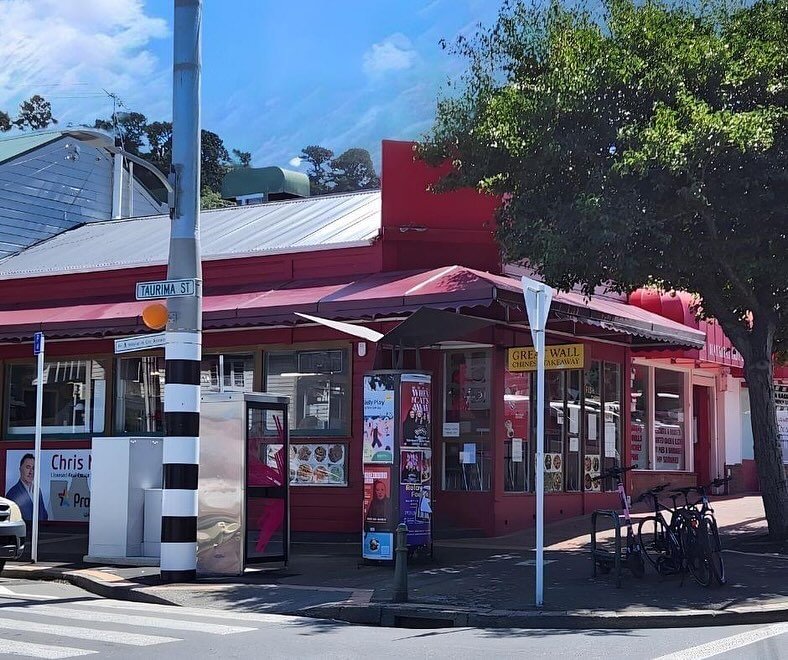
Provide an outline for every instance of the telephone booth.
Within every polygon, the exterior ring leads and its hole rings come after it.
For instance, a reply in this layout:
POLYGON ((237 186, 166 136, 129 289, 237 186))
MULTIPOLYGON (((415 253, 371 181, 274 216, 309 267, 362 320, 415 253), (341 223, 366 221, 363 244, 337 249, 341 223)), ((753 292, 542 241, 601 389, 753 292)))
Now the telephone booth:
POLYGON ((289 557, 290 534, 289 515, 289 465, 288 398, 258 393, 226 392, 204 394, 201 403, 201 424, 197 571, 203 575, 238 575, 248 566, 265 562, 287 562, 289 557))

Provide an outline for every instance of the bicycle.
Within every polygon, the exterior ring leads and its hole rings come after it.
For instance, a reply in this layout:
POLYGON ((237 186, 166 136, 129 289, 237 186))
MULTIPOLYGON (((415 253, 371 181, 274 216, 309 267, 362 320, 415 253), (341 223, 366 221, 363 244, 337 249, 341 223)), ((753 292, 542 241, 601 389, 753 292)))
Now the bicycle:
MULTIPOLYGON (((624 564, 636 578, 642 578, 645 573, 645 566, 640 545, 634 534, 634 529, 631 518, 629 504, 625 492, 622 478, 624 473, 637 468, 637 464, 629 467, 611 467, 592 479, 593 482, 608 478, 613 478, 617 480, 617 491, 619 495, 627 528, 627 544, 625 554, 624 564)), ((608 558, 602 559, 595 555, 594 560, 604 573, 610 572, 614 561, 608 558)))
POLYGON ((719 533, 714 511, 709 502, 708 491, 712 488, 720 487, 731 480, 730 476, 725 478, 716 478, 707 485, 702 485, 692 489, 699 494, 700 500, 694 503, 689 503, 687 494, 685 500, 687 506, 698 512, 707 528, 709 536, 710 552, 710 567, 715 581, 721 586, 726 584, 725 570, 719 533))
POLYGON ((699 585, 709 587, 712 578, 709 537, 706 525, 702 516, 695 510, 679 507, 677 503, 680 494, 670 495, 674 508, 666 507, 659 502, 659 493, 666 487, 662 486, 643 493, 636 501, 641 501, 651 498, 654 502, 654 515, 642 519, 638 528, 638 541, 645 557, 660 576, 681 573, 683 583, 685 573, 689 572, 699 585), (671 522, 667 522, 663 514, 664 510, 671 512, 671 522))

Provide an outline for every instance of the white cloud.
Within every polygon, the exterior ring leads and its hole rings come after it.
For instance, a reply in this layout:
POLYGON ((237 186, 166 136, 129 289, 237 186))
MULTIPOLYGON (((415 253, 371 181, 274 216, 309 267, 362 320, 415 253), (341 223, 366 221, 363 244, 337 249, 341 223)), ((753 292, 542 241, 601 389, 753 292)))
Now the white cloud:
POLYGON ((141 0, 0 0, 0 108, 13 113, 19 101, 37 92, 52 100, 54 114, 63 124, 70 120, 77 122, 92 119, 97 113, 106 115, 107 100, 101 98, 102 88, 117 93, 129 108, 150 111, 169 107, 169 101, 162 104, 162 94, 168 100, 169 76, 150 49, 151 41, 169 36, 169 29, 165 20, 147 15, 141 0), (147 99, 156 99, 157 106, 150 106, 147 99))
POLYGON ((410 69, 416 62, 418 57, 410 40, 404 34, 396 33, 373 45, 364 54, 362 60, 362 68, 365 74, 372 76, 378 76, 388 72, 410 69))

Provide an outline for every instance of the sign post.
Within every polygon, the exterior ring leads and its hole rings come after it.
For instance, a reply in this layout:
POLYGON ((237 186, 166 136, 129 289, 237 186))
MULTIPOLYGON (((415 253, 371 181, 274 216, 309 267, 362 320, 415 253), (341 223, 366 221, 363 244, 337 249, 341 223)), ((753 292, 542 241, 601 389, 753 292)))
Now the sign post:
POLYGON ((544 385, 545 365, 545 329, 554 290, 545 284, 522 276, 522 283, 526 309, 534 347, 537 353, 537 418, 535 463, 536 489, 536 574, 535 603, 537 607, 543 606, 544 548, 544 423, 545 401, 544 385))
POLYGON ((37 562, 39 529, 40 473, 42 430, 43 395, 43 384, 45 341, 43 332, 35 332, 34 337, 34 354, 37 358, 37 380, 34 459, 34 466, 32 520, 32 536, 31 558, 33 563, 37 562))

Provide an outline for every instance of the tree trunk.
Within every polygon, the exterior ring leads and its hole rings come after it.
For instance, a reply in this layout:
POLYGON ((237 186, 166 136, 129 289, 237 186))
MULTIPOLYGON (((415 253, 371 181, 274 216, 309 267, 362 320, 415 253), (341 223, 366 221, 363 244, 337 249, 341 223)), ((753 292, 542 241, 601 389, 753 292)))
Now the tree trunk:
POLYGON ((754 454, 770 537, 777 542, 788 538, 788 488, 779 439, 777 423, 771 349, 772 342, 766 337, 759 337, 755 332, 751 339, 750 350, 744 353, 744 371, 749 391, 751 414, 751 421, 754 443, 754 454))

